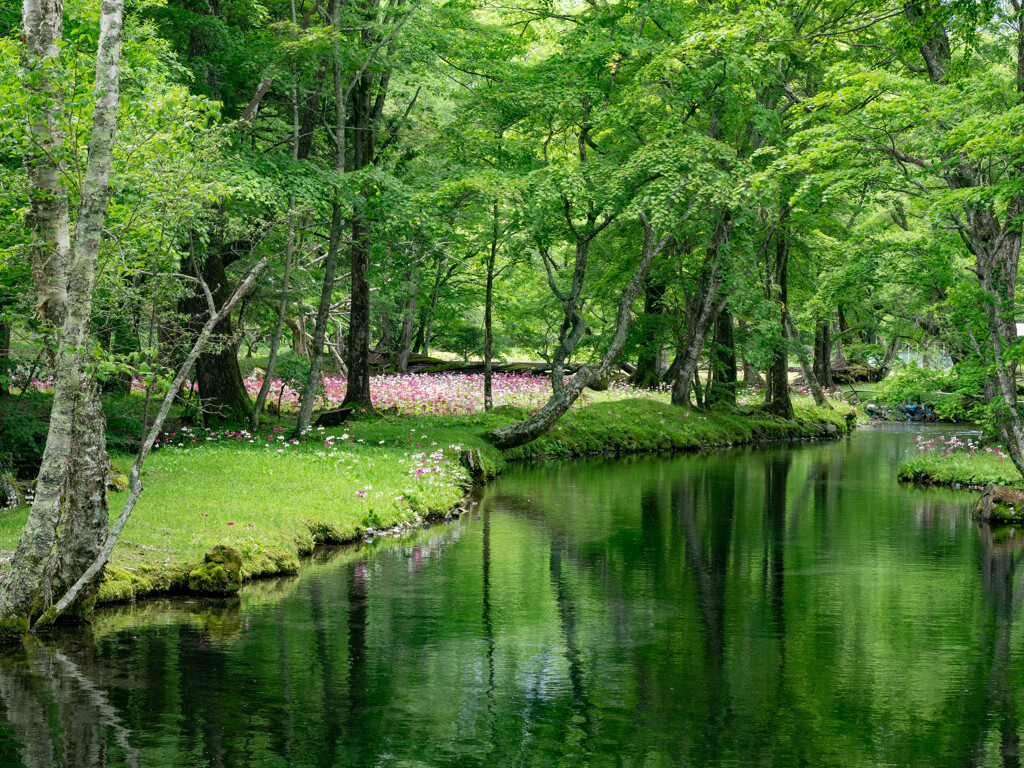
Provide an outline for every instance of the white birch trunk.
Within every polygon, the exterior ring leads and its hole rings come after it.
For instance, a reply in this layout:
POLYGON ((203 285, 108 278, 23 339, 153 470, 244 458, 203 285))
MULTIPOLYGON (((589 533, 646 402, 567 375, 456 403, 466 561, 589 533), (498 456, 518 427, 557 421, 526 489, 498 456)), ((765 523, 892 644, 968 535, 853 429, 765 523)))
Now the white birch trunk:
POLYGON ((62 35, 63 0, 23 0, 22 31, 26 49, 23 59, 26 87, 37 104, 29 125, 32 147, 24 157, 29 186, 29 210, 26 222, 34 240, 30 251, 34 287, 37 301, 35 310, 38 317, 53 328, 61 328, 67 301, 67 272, 70 250, 68 199, 63 179, 63 165, 60 159, 64 148, 65 136, 62 124, 62 107, 49 70, 59 55, 62 35))
POLYGON ((0 585, 0 637, 16 636, 28 629, 31 615, 44 607, 41 596, 44 572, 54 544, 62 509, 62 496, 69 490, 68 475, 76 413, 90 385, 82 354, 87 345, 97 261, 107 201, 119 102, 119 74, 123 0, 102 0, 94 91, 98 94, 95 106, 69 276, 68 304, 56 358, 54 396, 48 435, 36 488, 36 495, 7 578, 0 585))

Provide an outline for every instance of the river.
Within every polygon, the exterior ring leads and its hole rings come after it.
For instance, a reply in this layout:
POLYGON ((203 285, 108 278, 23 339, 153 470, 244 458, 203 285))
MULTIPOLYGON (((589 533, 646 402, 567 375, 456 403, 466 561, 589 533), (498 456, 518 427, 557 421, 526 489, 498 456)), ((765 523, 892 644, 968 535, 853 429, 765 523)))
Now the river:
POLYGON ((0 654, 0 767, 361 766, 1016 766, 1024 709, 1021 609, 1024 535, 996 534, 969 519, 969 493, 899 486, 895 466, 921 428, 862 429, 846 440, 675 456, 520 465, 485 489, 472 513, 457 521, 361 548, 322 550, 298 577, 253 583, 238 598, 215 600, 162 599, 100 610, 91 628, 69 631, 0 654))

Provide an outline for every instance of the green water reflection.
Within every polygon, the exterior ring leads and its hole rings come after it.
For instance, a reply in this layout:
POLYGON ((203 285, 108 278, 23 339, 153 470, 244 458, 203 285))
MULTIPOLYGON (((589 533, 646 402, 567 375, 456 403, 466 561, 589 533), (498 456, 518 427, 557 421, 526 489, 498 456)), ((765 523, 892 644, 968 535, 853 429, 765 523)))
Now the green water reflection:
POLYGON ((967 494, 895 485, 895 462, 913 444, 913 430, 866 430, 843 442, 681 457, 520 467, 486 490, 473 517, 366 550, 326 552, 298 578, 256 584, 231 601, 155 601, 101 613, 92 629, 35 642, 0 657, 0 766, 631 766, 1017 766, 1024 703, 1021 624, 1024 535, 998 535, 969 521, 967 494))

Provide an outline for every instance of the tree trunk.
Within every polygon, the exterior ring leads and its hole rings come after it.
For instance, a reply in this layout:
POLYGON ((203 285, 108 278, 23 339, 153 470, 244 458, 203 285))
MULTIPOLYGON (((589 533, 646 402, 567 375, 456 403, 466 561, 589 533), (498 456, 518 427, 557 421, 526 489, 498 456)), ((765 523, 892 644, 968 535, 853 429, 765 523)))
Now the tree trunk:
MULTIPOLYGON (((87 349, 98 254, 106 210, 119 102, 119 71, 123 0, 102 0, 94 90, 98 95, 95 105, 72 254, 67 308, 56 356, 53 402, 47 439, 36 484, 36 494, 7 577, 0 585, 0 637, 15 637, 27 630, 33 614, 44 607, 41 593, 45 571, 55 543, 64 497, 88 485, 87 478, 76 478, 74 483, 68 483, 73 443, 79 446, 99 441, 73 440, 78 411, 85 393, 93 387, 86 374, 80 350, 87 349)), ((89 498, 76 498, 73 502, 79 513, 89 504, 89 498)), ((96 428, 102 421, 82 419, 96 428)))
POLYGON ((11 326, 7 323, 0 320, 0 397, 5 397, 9 395, 9 384, 12 372, 11 359, 11 326))
POLYGON ((830 408, 814 371, 813 366, 807 356, 798 330, 787 307, 784 311, 784 319, 786 323, 786 333, 793 346, 794 351, 797 355, 800 366, 816 405, 822 407, 830 408))
POLYGON ((420 354, 427 355, 424 351, 424 338, 425 330, 427 305, 421 305, 419 311, 419 319, 412 350, 412 354, 420 354))
POLYGON ((493 205, 492 237, 490 250, 487 260, 487 269, 485 295, 484 328, 484 410, 490 412, 493 408, 493 335, 492 321, 493 287, 499 232, 499 212, 497 199, 493 205))
POLYGON ((699 368, 694 371, 692 385, 695 403, 698 408, 702 408, 705 407, 704 391, 701 384, 699 368))
POLYGON ((645 286, 644 314, 639 331, 642 339, 635 371, 630 376, 628 380, 630 384, 643 388, 655 388, 661 384, 661 376, 659 370, 660 342, 654 327, 658 319, 665 311, 663 300, 666 289, 663 280, 648 277, 645 286))
MULTIPOLYGON (((143 490, 140 477, 143 465, 162 429, 168 414, 188 374, 202 350, 211 338, 215 327, 224 316, 229 314, 239 298, 249 293, 267 263, 265 258, 252 267, 247 276, 241 280, 228 300, 219 310, 215 309, 199 334, 167 389, 156 417, 141 445, 129 473, 129 494, 116 521, 103 541, 93 560, 65 594, 42 614, 32 629, 52 624, 80 598, 83 592, 102 571, 119 539, 143 490)), ((11 624, 1 625, 11 629, 11 624)))
POLYGON ((29 127, 33 149, 27 152, 24 160, 29 182, 29 208, 26 223, 34 241, 30 251, 33 279, 37 301, 35 311, 38 317, 54 329, 61 327, 68 298, 67 271, 71 247, 67 190, 62 180, 63 164, 59 161, 65 142, 63 103, 45 68, 60 54, 63 3, 58 0, 23 0, 22 35, 25 45, 23 60, 26 90, 38 98, 41 105, 31 116, 29 127))
POLYGON ((832 343, 830 323, 819 323, 816 327, 813 371, 820 386, 824 388, 830 388, 834 386, 832 375, 832 343))
POLYGON ((835 351, 834 364, 835 367, 843 367, 848 364, 843 347, 844 342, 848 337, 849 329, 843 308, 840 305, 837 309, 837 323, 836 327, 838 332, 834 338, 835 351))
POLYGON ((303 435, 308 431, 316 397, 320 389, 322 361, 329 312, 331 304, 343 222, 338 190, 335 190, 335 199, 332 205, 332 214, 328 250, 324 263, 324 275, 310 353, 310 367, 306 383, 302 394, 295 435, 303 435))
MULTIPOLYGON (((196 378, 204 419, 209 422, 224 421, 237 424, 248 423, 254 409, 244 384, 233 342, 234 332, 229 314, 223 318, 214 331, 217 338, 214 348, 200 355, 196 363, 196 378)), ((201 277, 208 287, 216 305, 222 305, 231 292, 231 287, 225 270, 226 262, 235 257, 221 248, 211 248, 201 267, 201 277)), ((204 325, 210 310, 205 292, 198 288, 196 292, 182 301, 182 308, 189 316, 189 341, 194 340, 204 325)))
MULTIPOLYGON (((328 251, 324 264, 324 277, 317 314, 310 360, 310 370, 302 396, 295 434, 301 435, 308 431, 316 395, 320 388, 322 358, 328 318, 331 305, 343 222, 339 187, 334 187, 328 251)), ((335 119, 335 172, 342 175, 346 170, 347 96, 342 79, 340 42, 336 36, 332 42, 332 61, 335 119)), ((341 0, 331 0, 329 11, 332 25, 338 30, 341 26, 341 0)), ((360 126, 357 118, 354 134, 356 169, 363 167, 359 164, 360 126)), ((350 330, 356 323, 355 270, 353 270, 353 294, 350 330)), ((354 369, 351 358, 348 366, 349 370, 348 391, 351 392, 353 375, 358 376, 358 369, 354 369)), ((356 111, 358 117, 359 109, 357 104, 356 111)))
POLYGON ((321 104, 327 71, 327 66, 319 67, 314 78, 313 84, 302 106, 301 113, 297 135, 296 152, 297 159, 303 160, 308 158, 312 150, 316 126, 321 116, 321 104))
MULTIPOLYGON (((65 594, 91 564, 108 534, 109 513, 106 495, 106 483, 109 461, 105 444, 105 419, 97 390, 93 387, 84 392, 75 417, 68 471, 67 488, 54 551, 48 563, 42 603, 48 607, 65 594)), ((81 616, 91 611, 98 586, 97 578, 81 594, 73 614, 81 616)))
MULTIPOLYGON (((1002 440, 1007 447, 1015 467, 1024 475, 1024 428, 1017 402, 1016 369, 1013 351, 1018 342, 1015 321, 1015 292, 1021 244, 1021 232, 1012 230, 1002 231, 994 216, 984 211, 968 211, 968 220, 973 248, 976 258, 976 273, 980 284, 988 299, 985 305, 988 322, 989 344, 993 352, 992 367, 998 396, 993 402, 996 426, 1002 440)), ((1012 222, 1020 213, 1021 201, 1016 201, 1009 218, 1012 222)))
POLYGON ((726 215, 719 218, 709 244, 699 280, 696 299, 693 311, 689 313, 686 347, 678 353, 669 373, 675 375, 671 401, 673 405, 689 408, 692 384, 709 329, 722 305, 720 294, 724 276, 722 268, 722 250, 731 237, 733 225, 730 217, 726 215))
MULTIPOLYGON (((370 253, 369 226, 363 210, 357 209, 352 217, 351 276, 351 299, 348 344, 348 380, 346 394, 340 409, 348 409, 353 413, 374 410, 370 388, 369 350, 370 346, 370 287, 367 277, 370 253)), ((352 100, 354 113, 353 148, 353 170, 358 171, 370 166, 375 161, 375 123, 386 96, 388 78, 387 74, 381 76, 376 103, 373 97, 374 76, 364 70, 355 83, 352 100)), ((365 187, 360 191, 364 199, 368 199, 371 190, 365 187)))
POLYGON ((305 329, 305 319, 300 309, 300 313, 294 318, 286 317, 285 322, 289 329, 292 335, 292 350, 295 355, 301 357, 309 357, 309 353, 308 335, 305 329))
POLYGON ((254 434, 259 427, 260 418, 274 375, 276 362, 287 311, 289 284, 294 245, 294 218, 295 198, 293 194, 290 199, 288 222, 288 231, 286 247, 285 263, 277 321, 270 345, 267 368, 254 407, 251 422, 251 428, 254 434))
POLYGON ((417 285, 413 277, 412 271, 407 270, 403 277, 403 282, 407 288, 408 296, 404 307, 399 348, 396 363, 396 371, 405 374, 408 370, 408 364, 413 342, 417 309, 417 285))
POLYGON ((735 407, 736 403, 737 366, 733 327, 733 316, 724 308, 718 313, 715 323, 711 362, 712 376, 704 400, 707 407, 721 403, 735 407))
POLYGON ((776 345, 769 374, 768 399, 768 410, 782 418, 791 420, 795 416, 789 390, 788 367, 786 308, 788 300, 788 267, 789 245, 787 237, 780 227, 776 234, 776 257, 774 281, 776 292, 776 301, 779 307, 780 338, 776 345))
POLYGON ((369 411, 373 410, 370 383, 369 347, 370 341, 370 295, 367 273, 369 266, 369 235, 368 228, 360 213, 353 218, 353 241, 351 249, 351 276, 352 284, 348 344, 348 383, 345 397, 341 407, 369 411))
POLYGON ((444 283, 444 273, 449 259, 445 256, 439 258, 437 272, 429 304, 426 308, 425 315, 421 329, 422 334, 419 344, 423 356, 429 356, 429 349, 433 333, 433 322, 441 288, 444 283))

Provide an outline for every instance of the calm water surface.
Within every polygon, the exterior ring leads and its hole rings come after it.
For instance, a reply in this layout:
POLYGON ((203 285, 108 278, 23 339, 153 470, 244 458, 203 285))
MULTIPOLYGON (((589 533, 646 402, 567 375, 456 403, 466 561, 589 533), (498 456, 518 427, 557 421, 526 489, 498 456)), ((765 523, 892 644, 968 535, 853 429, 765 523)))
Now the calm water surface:
POLYGON ((1024 712, 1021 610, 1024 536, 995 535, 969 520, 970 493, 898 487, 894 467, 920 430, 863 430, 844 442, 690 456, 519 467, 486 490, 474 517, 362 549, 325 552, 297 578, 252 584, 237 600, 153 601, 101 612, 91 630, 59 635, 0 655, 0 766, 182 766, 883 766, 1016 766, 1024 712))

